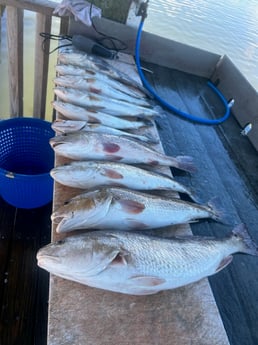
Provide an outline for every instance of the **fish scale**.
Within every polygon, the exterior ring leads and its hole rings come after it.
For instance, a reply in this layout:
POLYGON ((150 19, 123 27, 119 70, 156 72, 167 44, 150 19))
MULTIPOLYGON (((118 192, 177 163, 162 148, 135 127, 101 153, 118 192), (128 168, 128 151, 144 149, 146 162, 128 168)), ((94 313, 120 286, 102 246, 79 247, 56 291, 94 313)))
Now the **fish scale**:
POLYGON ((175 237, 168 239, 144 235, 139 233, 118 231, 114 232, 95 231, 67 237, 63 241, 50 244, 40 249, 37 254, 38 265, 53 274, 68 279, 93 287, 133 295, 144 295, 153 294, 163 290, 172 289, 189 284, 216 273, 227 266, 232 260, 232 254, 240 252, 251 255, 258 256, 258 250, 257 246, 250 237, 245 226, 241 223, 226 237, 222 238, 190 236, 186 237, 175 237))

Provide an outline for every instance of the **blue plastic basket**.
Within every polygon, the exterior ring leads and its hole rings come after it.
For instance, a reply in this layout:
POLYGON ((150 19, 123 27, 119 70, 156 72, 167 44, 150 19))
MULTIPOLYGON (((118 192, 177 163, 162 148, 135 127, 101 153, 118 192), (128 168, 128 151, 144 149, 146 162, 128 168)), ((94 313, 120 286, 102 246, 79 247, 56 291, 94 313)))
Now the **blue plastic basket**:
POLYGON ((42 206, 50 202, 53 196, 53 180, 49 173, 54 165, 54 153, 49 143, 49 139, 54 136, 54 132, 51 128, 51 123, 46 121, 34 118, 26 118, 16 118, 0 121, 0 194, 3 199, 10 204, 18 208, 24 208, 28 209, 42 206))

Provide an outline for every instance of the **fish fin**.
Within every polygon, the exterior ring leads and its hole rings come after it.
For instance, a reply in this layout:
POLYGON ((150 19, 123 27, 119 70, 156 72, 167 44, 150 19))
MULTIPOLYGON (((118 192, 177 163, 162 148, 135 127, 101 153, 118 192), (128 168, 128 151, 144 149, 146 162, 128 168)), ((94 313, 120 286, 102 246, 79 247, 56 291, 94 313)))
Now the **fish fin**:
POLYGON ((247 228, 245 224, 242 223, 238 225, 232 230, 232 238, 233 236, 236 240, 241 241, 242 245, 241 253, 242 251, 243 253, 255 256, 258 256, 258 247, 256 243, 253 240, 248 232, 247 228))
POLYGON ((128 254, 129 253, 118 252, 116 256, 114 257, 112 261, 109 265, 118 267, 119 266, 127 266, 127 262, 126 257, 128 254))
POLYGON ((166 280, 162 278, 154 276, 134 276, 130 278, 130 281, 136 284, 140 287, 148 287, 157 286, 162 284, 166 282, 166 280))
POLYGON ((112 179, 123 179, 124 176, 121 174, 112 169, 109 169, 105 168, 103 174, 103 175, 108 177, 112 179))
POLYGON ((134 214, 138 214, 142 212, 145 208, 145 206, 144 204, 133 200, 125 199, 121 199, 116 201, 121 205, 123 210, 128 213, 134 214))
POLYGON ((232 262, 233 258, 233 256, 231 255, 228 256, 222 259, 218 266, 216 270, 216 273, 223 269, 232 262))
POLYGON ((149 229, 149 226, 146 224, 142 222, 135 220, 136 219, 125 218, 125 220, 127 223, 127 227, 131 230, 138 230, 149 229))
POLYGON ((224 210, 222 208, 221 202, 219 198, 220 197, 213 197, 207 204, 207 206, 210 210, 212 214, 211 213, 211 218, 219 222, 226 224, 228 223, 224 210))
POLYGON ((182 170, 192 173, 196 172, 197 170, 193 162, 193 158, 189 156, 178 156, 174 159, 176 159, 176 163, 175 167, 182 170))

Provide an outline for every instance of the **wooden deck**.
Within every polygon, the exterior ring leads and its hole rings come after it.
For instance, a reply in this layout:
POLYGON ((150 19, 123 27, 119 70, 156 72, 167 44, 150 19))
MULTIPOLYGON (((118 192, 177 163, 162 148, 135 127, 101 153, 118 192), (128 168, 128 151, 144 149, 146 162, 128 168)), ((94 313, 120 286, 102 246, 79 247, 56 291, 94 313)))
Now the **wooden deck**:
POLYGON ((34 344, 41 345, 46 345, 47 325, 48 295, 49 278, 47 273, 37 267, 36 260, 36 253, 39 248, 50 241, 51 230, 50 217, 52 204, 33 210, 17 209, 7 204, 0 198, 0 274, 1 278, 0 283, 0 303, 1 307, 0 320, 0 345, 30 345, 34 344))
MULTIPOLYGON (((245 221, 254 239, 258 242, 257 224, 258 220, 257 206, 258 202, 258 155, 246 138, 240 135, 241 129, 232 116, 225 124, 218 127, 209 127, 190 123, 168 113, 164 112, 164 116, 156 120, 164 149, 169 155, 188 154, 195 158, 198 171, 195 175, 183 174, 173 169, 173 173, 178 180, 193 188, 204 202, 215 196, 219 197, 231 225, 225 225, 209 221, 204 221, 190 225, 194 234, 222 236, 230 231, 235 224, 245 221)), ((0 296, 1 300, 0 345, 46 344, 46 333, 48 290, 48 274, 36 266, 35 254, 38 248, 50 241, 50 222, 51 204, 36 210, 17 210, 0 200, 0 243, 1 271, 0 296)), ((256 278, 258 274, 257 258, 236 254, 232 264, 209 280, 231 345, 256 345, 258 341, 257 321, 258 315, 258 283, 256 278)), ((148 64, 144 65, 155 72, 149 77, 159 94, 183 110, 197 114, 220 114, 224 111, 215 97, 207 90, 203 91, 207 80, 148 64)), ((161 330, 156 326, 156 344, 163 344, 161 330)), ((204 335, 202 344, 209 345, 204 335)), ((199 320, 193 318, 191 322, 198 324, 199 320)), ((117 323, 122 315, 115 315, 117 323)), ((155 320, 148 326, 153 329, 155 320)), ((122 297, 118 301, 123 308, 122 297)), ((100 309, 95 311, 94 315, 102 311, 100 309)), ((107 304, 106 298, 101 301, 107 304)), ((110 338, 113 330, 109 330, 110 338)), ((71 288, 76 285, 71 283, 71 288)))

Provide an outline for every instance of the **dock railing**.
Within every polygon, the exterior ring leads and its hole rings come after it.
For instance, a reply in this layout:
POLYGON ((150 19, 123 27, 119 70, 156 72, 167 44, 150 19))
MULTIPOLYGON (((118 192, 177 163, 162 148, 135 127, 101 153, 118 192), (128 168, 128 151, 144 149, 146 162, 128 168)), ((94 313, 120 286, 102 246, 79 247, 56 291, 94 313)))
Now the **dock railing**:
MULTIPOLYGON (((42 49, 42 38, 40 35, 41 32, 51 33, 53 12, 58 3, 44 0, 0 0, 0 5, 6 6, 7 26, 8 61, 9 94, 10 100, 10 117, 23 116, 24 76, 23 62, 24 40, 23 36, 24 30, 23 22, 24 14, 24 10, 28 10, 36 13, 35 46, 35 53, 34 60, 35 64, 34 77, 33 117, 45 119, 48 74, 49 66, 49 59, 50 41, 46 41, 44 45, 44 52, 42 49)), ((68 18, 64 17, 60 19, 60 26, 59 30, 60 34, 66 34, 68 29, 68 18)))

